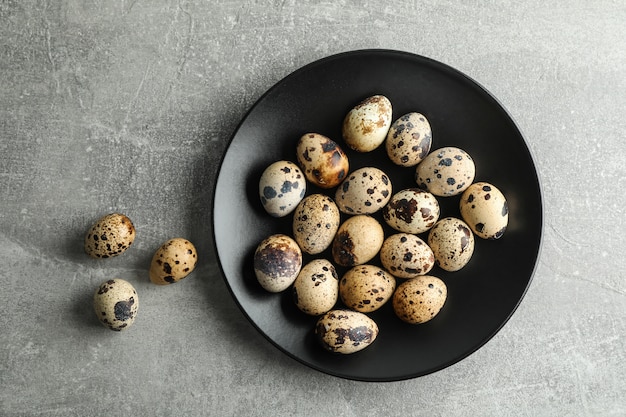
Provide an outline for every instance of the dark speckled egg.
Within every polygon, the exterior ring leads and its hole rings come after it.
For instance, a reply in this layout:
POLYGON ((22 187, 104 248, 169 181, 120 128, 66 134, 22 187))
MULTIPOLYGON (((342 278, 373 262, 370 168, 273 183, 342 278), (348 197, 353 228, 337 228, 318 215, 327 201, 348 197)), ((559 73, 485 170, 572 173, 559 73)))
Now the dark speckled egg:
POLYGON ((307 133, 300 138, 297 145, 297 160, 307 179, 313 184, 326 189, 332 188, 340 184, 348 173, 349 169, 349 163, 347 155, 337 143, 325 136, 317 133, 307 133))
POLYGON ((378 266, 372 265, 360 265, 352 268, 345 273, 340 281, 339 290, 340 297, 345 305, 351 309, 359 312, 368 313, 377 310, 385 304, 392 296, 396 286, 396 281, 394 277, 378 266))
POLYGON ((392 162, 400 166, 409 167, 415 166, 423 160, 429 152, 432 144, 432 133, 430 125, 425 116, 419 113, 413 112, 404 115, 399 118, 392 124, 387 136, 385 144, 387 153, 392 162))
POLYGON ((254 255, 254 269, 256 277, 259 283, 265 290, 275 293, 286 290, 296 279, 301 270, 303 261, 301 250, 295 240, 288 236, 283 234, 275 234, 265 239, 258 245, 254 255))
POLYGON ((94 223, 85 236, 84 245, 85 251, 89 256, 99 259, 104 259, 117 256, 125 252, 133 244, 136 234, 134 225, 126 215, 118 213, 111 213, 101 218, 94 223))
POLYGON ((445 147, 434 151, 427 155, 422 162, 417 165, 415 179, 418 186, 437 196, 444 197, 452 196, 460 194, 472 184, 475 176, 475 165, 473 160, 468 153, 461 149, 453 147, 445 147))
POLYGON ((474 251, 475 241, 474 236, 469 226, 460 219, 453 217, 447 217, 437 222, 434 227, 430 230, 427 241, 435 257, 436 264, 443 269, 450 272, 458 271, 466 265, 470 260, 474 251))
POLYGON ((318 339, 326 350, 342 354, 351 354, 363 350, 372 344, 377 338, 379 331, 377 324, 370 317, 363 313, 349 310, 337 309, 330 311, 322 316, 318 321, 315 328, 315 333, 318 339))
POLYGON ((259 195, 262 204, 267 213, 274 217, 283 217, 291 213, 306 194, 306 180, 304 175, 298 166, 294 163, 290 161, 278 161, 273 163, 264 170, 259 182, 259 195))
POLYGON ((501 191, 493 185, 485 182, 478 182, 471 185, 463 194, 460 201, 460 210, 462 218, 471 228, 474 233, 481 238, 486 239, 499 239, 504 233, 508 224, 508 217, 509 211, 507 201, 501 191))
POLYGON ((158 285, 168 285, 179 281, 188 276, 194 270, 198 260, 196 248, 191 242, 183 238, 174 238, 167 241, 161 245, 154 254, 151 263, 149 274, 151 282, 158 285))
POLYGON ((138 296, 134 287, 127 281, 120 279, 111 279, 102 283, 95 292, 93 299, 95 312, 99 321, 110 330, 121 331, 126 329, 133 324, 136 318, 139 304, 138 296))

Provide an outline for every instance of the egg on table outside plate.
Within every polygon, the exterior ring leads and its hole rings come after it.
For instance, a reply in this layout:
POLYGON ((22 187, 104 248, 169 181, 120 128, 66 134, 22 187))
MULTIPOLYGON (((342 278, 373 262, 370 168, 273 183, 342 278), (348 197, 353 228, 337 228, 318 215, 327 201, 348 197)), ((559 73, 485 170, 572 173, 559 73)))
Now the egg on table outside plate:
POLYGON ((126 215, 119 213, 111 213, 97 220, 90 228, 85 237, 84 244, 85 252, 90 256, 94 258, 104 259, 117 256, 125 252, 131 246, 134 241, 136 234, 134 225, 126 215))
POLYGON ((162 244, 156 251, 152 259, 149 272, 149 276, 152 283, 159 285, 165 285, 177 282, 188 276, 194 270, 198 260, 195 246, 189 240, 182 238, 173 238, 162 244))
POLYGON ((392 105, 388 98, 382 95, 375 95, 365 99, 349 111, 344 119, 342 127, 342 135, 345 142, 351 149, 360 152, 369 152, 377 148, 384 142, 390 127, 392 120, 392 105))
POLYGON ((134 287, 127 281, 120 279, 111 279, 102 283, 95 292, 93 298, 94 309, 98 319, 105 326, 111 330, 117 331, 121 331, 126 329, 133 324, 136 318, 139 304, 138 296, 134 287))
POLYGON ((304 175, 298 166, 294 163, 290 161, 277 161, 268 166, 264 171, 259 182, 259 195, 262 204, 267 213, 274 217, 283 217, 291 213, 306 194, 306 180, 304 175))
POLYGON ((498 239, 503 235, 507 228, 509 211, 507 201, 501 191, 493 185, 485 182, 478 182, 471 185, 463 194, 460 201, 460 207, 461 217, 470 227, 475 234, 481 238, 493 240, 498 239))

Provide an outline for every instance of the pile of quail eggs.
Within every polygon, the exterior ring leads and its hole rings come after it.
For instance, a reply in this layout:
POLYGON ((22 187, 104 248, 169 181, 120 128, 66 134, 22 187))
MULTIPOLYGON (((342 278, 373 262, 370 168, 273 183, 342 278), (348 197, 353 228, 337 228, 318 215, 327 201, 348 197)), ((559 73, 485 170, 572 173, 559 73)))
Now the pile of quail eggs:
MULTIPOLYGON (((134 323, 138 312, 139 302, 137 291, 131 283, 123 279, 115 278, 101 283, 95 291, 93 299, 95 313, 99 321, 110 330, 119 331, 125 330, 134 323)), ((126 215, 119 213, 111 213, 97 220, 90 228, 85 237, 84 244, 85 252, 94 259, 106 259, 121 255, 129 249, 135 240, 136 230, 131 220, 126 215)), ((157 285, 166 285, 175 283, 189 275, 195 268, 197 261, 197 250, 191 242, 183 238, 173 238, 162 244, 154 253, 149 270, 149 277, 151 282, 157 285)))
POLYGON ((392 178, 376 166, 367 166, 351 171, 347 154, 338 143, 320 133, 306 133, 298 140, 296 148, 297 161, 279 160, 267 166, 259 181, 259 195, 263 208, 271 217, 293 216, 292 235, 272 234, 259 243, 254 254, 254 273, 261 287, 270 292, 292 291, 295 304, 301 312, 318 318, 314 331, 322 345, 328 351, 346 354, 357 352, 371 345, 378 336, 379 327, 368 314, 391 302, 395 315, 404 322, 416 325, 427 322, 437 315, 446 302, 447 288, 443 280, 429 274, 435 265, 446 271, 459 271, 469 262, 474 251, 475 236, 484 239, 500 239, 508 225, 508 205, 502 192, 492 184, 475 181, 475 166, 472 157, 460 148, 448 147, 432 150, 432 129, 424 114, 412 112, 393 120, 391 100, 382 95, 375 95, 362 101, 347 113, 342 124, 342 139, 347 148, 359 153, 370 152, 384 144, 389 159, 397 166, 414 169, 415 187, 393 192, 392 178), (440 218, 439 198, 450 197, 460 195, 459 217, 440 218), (379 212, 394 233, 386 237, 380 222, 372 215, 379 212), (328 192, 307 194, 307 182, 328 192), (313 259, 303 266, 303 253, 312 255, 313 259), (339 278, 338 267, 348 270, 339 278), (417 235, 427 233, 426 242, 417 235), (374 265, 378 255, 381 266, 374 265))

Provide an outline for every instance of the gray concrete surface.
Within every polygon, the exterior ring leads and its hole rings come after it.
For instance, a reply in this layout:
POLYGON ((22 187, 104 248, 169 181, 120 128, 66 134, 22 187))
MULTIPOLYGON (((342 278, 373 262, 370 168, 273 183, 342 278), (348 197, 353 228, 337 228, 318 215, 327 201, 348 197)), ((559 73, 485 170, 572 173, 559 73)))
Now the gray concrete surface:
POLYGON ((156 1, 0 0, 0 10, 0 307, 0 415, 5 416, 329 415, 500 416, 626 416, 626 215, 626 116, 626 3, 620 0, 574 1, 311 1, 156 1), (391 48, 417 53, 456 67, 485 85, 507 107, 525 133, 536 158, 545 194, 545 240, 536 275, 523 303, 506 327, 482 349, 454 366, 423 378, 393 383, 358 383, 320 374, 283 355, 252 329, 228 293, 213 253, 209 202, 221 156, 238 121, 266 89, 298 67, 333 53, 362 48, 391 48), (107 331, 95 321, 90 300, 96 285, 113 276, 133 281, 144 300, 136 326, 121 334, 107 331), (124 212, 134 220, 139 236, 130 252, 102 263, 90 259, 82 252, 82 236, 95 218, 114 210, 124 212), (198 269, 181 284, 163 288, 150 285, 145 272, 155 247, 171 236, 184 236, 196 243, 201 259, 198 269))

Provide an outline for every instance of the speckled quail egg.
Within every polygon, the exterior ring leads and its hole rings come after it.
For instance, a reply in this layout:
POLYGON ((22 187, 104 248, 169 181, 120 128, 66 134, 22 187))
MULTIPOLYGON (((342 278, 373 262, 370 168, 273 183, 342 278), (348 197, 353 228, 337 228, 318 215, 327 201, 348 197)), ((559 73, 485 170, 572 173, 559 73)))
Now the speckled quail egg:
POLYGON ((315 333, 323 348, 329 351, 344 354, 351 354, 363 350, 372 344, 376 339, 379 333, 379 329, 376 323, 370 317, 363 313, 349 310, 337 309, 328 312, 321 317, 317 322, 315 329, 315 333))
POLYGON ((471 185, 463 194, 460 201, 460 207, 461 217, 470 227, 475 234, 481 238, 494 240, 503 236, 508 224, 508 203, 501 191, 493 185, 485 182, 478 182, 471 185))
POLYGON ((156 251, 153 256, 149 272, 149 276, 152 283, 159 285, 165 285, 177 282, 188 276, 194 270, 198 260, 195 246, 189 240, 182 238, 173 238, 162 244, 156 251))
POLYGON ((428 191, 437 196, 444 197, 457 195, 461 193, 470 186, 474 179, 475 175, 475 165, 473 160, 469 154, 463 150, 455 147, 445 147, 434 151, 427 155, 422 162, 417 165, 415 179, 419 187, 428 191))
POLYGON ((420 324, 428 322, 438 314, 444 305, 447 297, 447 288, 444 282, 440 279, 433 276, 426 275, 410 279, 401 283, 395 291, 392 303, 395 314, 403 321, 412 324, 420 324))
POLYGON ((335 200, 339 208, 343 213, 350 214, 372 214, 383 208, 388 202, 392 195, 392 185, 389 176, 379 169, 374 167, 363 167, 352 172, 340 185, 337 189, 335 195, 335 200))
POLYGON ((421 162, 430 151, 432 143, 432 133, 430 124, 424 115, 416 112, 404 114, 391 125, 385 143, 387 153, 392 162, 398 165, 406 167, 411 167, 416 165, 421 162))
POLYGON ((306 264, 301 270, 293 285, 293 295, 296 306, 303 312, 307 314, 317 316, 325 313, 332 309, 338 300, 339 286, 339 278, 333 264, 329 261, 325 259, 315 259, 306 264))
POLYGON ((266 290, 273 293, 284 291, 295 281, 301 269, 303 260, 301 250, 295 240, 288 236, 283 234, 276 234, 270 236, 262 241, 257 247, 254 254, 254 269, 256 277, 260 285, 266 290))
POLYGON ((447 217, 437 222, 434 227, 430 230, 427 241, 434 254, 436 264, 443 269, 450 272, 458 271, 468 263, 473 255, 475 242, 473 234, 468 225, 460 219, 452 217, 447 217))
POLYGON ((389 130, 392 120, 392 105, 388 98, 382 95, 374 95, 364 100, 349 111, 343 122, 342 131, 343 138, 347 145, 352 149, 359 152, 369 152, 380 146, 384 141, 389 130))
POLYGON ((427 274, 433 267, 435 263, 434 255, 432 250, 422 239, 415 235, 406 233, 399 233, 390 236, 385 239, 380 251, 380 256, 381 262, 385 269, 397 278, 413 278, 417 276, 427 274))
POLYGON ((322 194, 311 194, 303 199, 298 205, 294 211, 292 224, 294 237, 303 252, 310 254, 319 254, 329 247, 340 225, 340 213, 338 208, 332 198, 322 194))
POLYGON ((139 301, 137 293, 134 287, 127 281, 118 278, 108 280, 102 283, 95 292, 93 297, 94 309, 98 319, 105 326, 111 330, 117 331, 121 331, 126 329, 134 323, 138 311, 139 301))
POLYGON ((374 265, 359 265, 350 269, 342 276, 339 286, 339 292, 342 302, 349 308, 353 310, 365 313, 371 312, 377 310, 385 304, 392 296, 396 286, 396 282, 395 278, 384 270, 374 265))
POLYGON ((268 166, 264 171, 259 182, 259 193, 262 204, 267 213, 274 217, 283 217, 292 212, 300 201, 304 198, 306 191, 306 180, 304 175, 298 166, 294 163, 290 161, 277 161, 268 166))
POLYGON ((300 138, 297 145, 297 160, 307 179, 313 184, 326 189, 332 188, 341 183, 349 171, 349 163, 347 155, 337 143, 325 136, 317 133, 307 133, 300 138))
POLYGON ((440 207, 436 197, 427 191, 416 188, 410 188, 395 193, 383 209, 383 217, 386 223, 395 230, 406 233, 419 234, 429 230, 436 223, 439 218, 440 212, 440 207))
POLYGON ((94 223, 86 234, 84 246, 86 252, 90 257, 103 259, 117 256, 125 252, 133 244, 136 234, 134 225, 126 215, 118 213, 111 213, 101 218, 94 223))
POLYGON ((384 240, 384 232, 382 227, 376 219, 367 215, 357 215, 349 218, 343 223, 339 227, 332 244, 332 253, 334 261, 339 265, 349 267, 366 263, 376 256, 380 249, 384 240))

